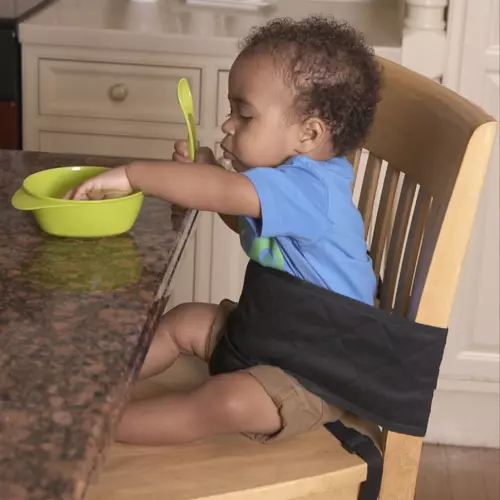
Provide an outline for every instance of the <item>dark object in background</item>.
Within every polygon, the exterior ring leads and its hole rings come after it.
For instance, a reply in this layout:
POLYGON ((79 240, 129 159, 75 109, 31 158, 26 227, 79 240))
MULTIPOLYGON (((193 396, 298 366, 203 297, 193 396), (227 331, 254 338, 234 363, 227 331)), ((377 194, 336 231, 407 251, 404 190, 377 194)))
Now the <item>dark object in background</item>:
POLYGON ((20 49, 17 38, 16 26, 4 21, 0 21, 0 134, 0 149, 21 149, 21 114, 21 92, 20 49))
POLYGON ((21 48, 18 38, 18 24, 55 0, 8 0, 7 3, 2 3, 0 10, 0 149, 22 149, 22 97, 21 62, 21 48))

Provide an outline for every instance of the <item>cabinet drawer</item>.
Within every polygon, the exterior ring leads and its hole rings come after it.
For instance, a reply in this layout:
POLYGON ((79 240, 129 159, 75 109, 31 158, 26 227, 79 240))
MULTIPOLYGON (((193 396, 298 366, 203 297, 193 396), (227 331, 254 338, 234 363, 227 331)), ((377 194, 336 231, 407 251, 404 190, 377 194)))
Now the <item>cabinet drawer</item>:
POLYGON ((148 159, 171 159, 174 145, 176 138, 168 139, 143 138, 75 133, 46 131, 39 131, 39 150, 45 152, 82 154, 112 156, 148 159))
POLYGON ((40 115, 64 116, 152 122, 183 123, 183 116, 177 101, 177 83, 180 78, 186 77, 190 83, 196 108, 196 118, 199 123, 201 69, 174 67, 101 63, 63 60, 41 59, 39 63, 39 111, 40 115))
POLYGON ((230 108, 228 98, 228 85, 229 71, 223 70, 219 70, 218 75, 217 103, 217 125, 221 127, 230 112, 230 108))

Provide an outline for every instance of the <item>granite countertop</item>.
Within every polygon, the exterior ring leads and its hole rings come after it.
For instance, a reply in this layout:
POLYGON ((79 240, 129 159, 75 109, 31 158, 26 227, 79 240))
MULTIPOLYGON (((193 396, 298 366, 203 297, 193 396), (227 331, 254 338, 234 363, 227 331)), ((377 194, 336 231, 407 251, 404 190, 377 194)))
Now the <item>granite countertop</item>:
POLYGON ((10 204, 11 197, 26 176, 38 170, 65 165, 94 165, 113 166, 127 161, 122 159, 0 151, 0 500, 37 500, 82 499, 92 470, 98 463, 126 400, 131 382, 142 362, 156 324, 165 307, 170 282, 196 218, 196 212, 172 209, 170 204, 154 199, 146 199, 136 224, 129 234, 100 240, 74 240, 53 238, 41 232, 30 213, 16 211, 10 204))

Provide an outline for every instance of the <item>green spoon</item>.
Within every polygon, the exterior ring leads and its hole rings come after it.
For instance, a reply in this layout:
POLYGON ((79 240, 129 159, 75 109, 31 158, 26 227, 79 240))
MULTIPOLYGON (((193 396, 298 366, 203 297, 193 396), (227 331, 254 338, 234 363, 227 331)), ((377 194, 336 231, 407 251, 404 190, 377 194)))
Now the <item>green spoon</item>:
POLYGON ((196 133, 196 126, 194 116, 193 98, 189 84, 186 78, 182 78, 178 84, 178 100, 185 119, 188 131, 188 153, 190 158, 194 161, 195 156, 198 144, 196 133))
POLYGON ((16 191, 11 201, 12 204, 16 209, 24 211, 30 211, 47 208, 55 208, 66 207, 70 205, 76 205, 61 199, 43 199, 33 196, 22 187, 16 191))

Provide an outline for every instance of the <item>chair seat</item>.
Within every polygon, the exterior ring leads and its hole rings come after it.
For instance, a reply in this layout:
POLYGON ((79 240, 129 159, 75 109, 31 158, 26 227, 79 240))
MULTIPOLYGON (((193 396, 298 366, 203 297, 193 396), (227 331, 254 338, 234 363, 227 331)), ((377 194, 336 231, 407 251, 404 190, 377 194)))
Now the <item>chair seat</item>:
MULTIPOLYGON (((257 444, 240 435, 220 436, 190 445, 166 447, 140 447, 114 443, 108 450, 105 464, 96 483, 89 486, 86 500, 259 500, 318 500, 334 498, 338 500, 356 500, 360 485, 366 478, 366 464, 356 456, 348 454, 333 436, 323 429, 279 443, 268 445, 257 444)), ((134 397, 147 397, 181 387, 185 388, 200 382, 205 376, 203 369, 192 360, 183 360, 159 379, 142 382, 136 388, 134 397)))

